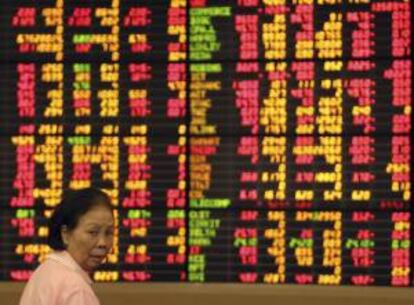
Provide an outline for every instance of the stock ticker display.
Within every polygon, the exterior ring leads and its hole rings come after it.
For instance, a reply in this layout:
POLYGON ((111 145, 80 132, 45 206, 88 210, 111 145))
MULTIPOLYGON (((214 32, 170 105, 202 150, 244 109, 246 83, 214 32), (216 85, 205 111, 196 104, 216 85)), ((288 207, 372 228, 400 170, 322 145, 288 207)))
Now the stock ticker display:
POLYGON ((61 198, 63 190, 94 186, 104 189, 112 198, 116 223, 114 247, 105 264, 92 275, 97 282, 221 282, 412 286, 411 121, 412 103, 411 2, 407 0, 163 0, 95 0, 16 0, 1 2, 0 41, 0 216, 0 281, 25 281, 50 250, 46 245, 48 219, 61 198))

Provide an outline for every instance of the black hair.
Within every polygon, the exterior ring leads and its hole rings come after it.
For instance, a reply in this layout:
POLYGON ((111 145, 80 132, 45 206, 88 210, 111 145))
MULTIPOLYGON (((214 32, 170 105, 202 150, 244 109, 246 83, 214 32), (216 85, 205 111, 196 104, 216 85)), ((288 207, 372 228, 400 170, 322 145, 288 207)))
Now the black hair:
POLYGON ((78 190, 71 190, 65 191, 61 202, 55 209, 49 221, 48 229, 49 227, 48 245, 55 250, 65 250, 66 247, 62 239, 61 232, 62 226, 66 226, 69 231, 75 229, 78 224, 80 217, 96 206, 105 206, 112 212, 111 200, 108 195, 99 189, 95 188, 85 188, 78 190))

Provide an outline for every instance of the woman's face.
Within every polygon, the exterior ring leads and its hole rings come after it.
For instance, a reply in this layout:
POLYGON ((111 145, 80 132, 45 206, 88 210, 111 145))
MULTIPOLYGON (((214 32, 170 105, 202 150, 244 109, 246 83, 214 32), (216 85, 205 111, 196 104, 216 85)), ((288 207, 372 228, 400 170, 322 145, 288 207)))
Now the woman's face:
POLYGON ((96 268, 106 257, 112 247, 113 241, 114 222, 112 212, 106 207, 101 205, 97 205, 80 217, 77 225, 73 230, 69 231, 66 227, 62 227, 62 239, 66 246, 66 249, 74 259, 85 271, 89 272, 96 268))

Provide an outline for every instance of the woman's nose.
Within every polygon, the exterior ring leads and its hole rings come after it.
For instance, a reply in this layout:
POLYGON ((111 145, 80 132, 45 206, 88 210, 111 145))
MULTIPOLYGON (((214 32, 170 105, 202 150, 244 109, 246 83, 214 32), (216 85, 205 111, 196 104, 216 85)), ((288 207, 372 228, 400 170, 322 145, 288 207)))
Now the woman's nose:
POLYGON ((101 234, 98 236, 97 245, 98 247, 102 247, 106 248, 107 246, 107 239, 105 235, 106 234, 101 234))

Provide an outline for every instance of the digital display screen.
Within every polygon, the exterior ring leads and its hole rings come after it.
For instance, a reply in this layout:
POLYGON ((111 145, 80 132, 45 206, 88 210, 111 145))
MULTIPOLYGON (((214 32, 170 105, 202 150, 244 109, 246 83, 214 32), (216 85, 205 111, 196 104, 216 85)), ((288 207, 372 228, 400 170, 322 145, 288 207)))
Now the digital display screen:
POLYGON ((412 286, 412 147, 412 8, 409 0, 122 0, 15 0, 2 2, 0 18, 0 172, 0 281, 25 281, 51 250, 47 245, 47 222, 66 189, 78 189, 91 186, 102 188, 110 195, 114 208, 116 227, 113 249, 106 262, 92 277, 97 282, 236 282, 242 283, 412 286))

